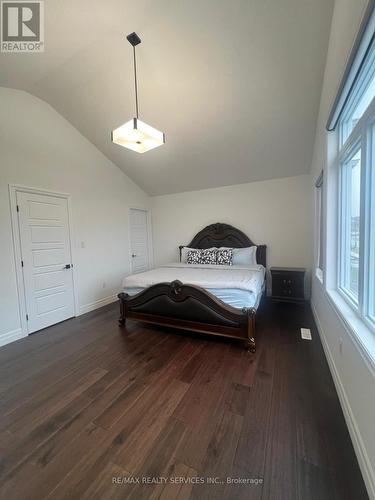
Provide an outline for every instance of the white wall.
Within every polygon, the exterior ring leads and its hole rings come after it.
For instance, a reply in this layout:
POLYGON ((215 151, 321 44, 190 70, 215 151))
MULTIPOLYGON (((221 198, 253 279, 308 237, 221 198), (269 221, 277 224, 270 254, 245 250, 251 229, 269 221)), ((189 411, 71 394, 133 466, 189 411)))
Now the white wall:
MULTIPOLYGON (((375 499, 375 393, 374 366, 370 364, 340 318, 319 280, 313 276, 312 285, 312 306, 344 412, 348 426, 370 497, 375 499), (341 338, 343 342, 342 354, 340 354, 339 343, 341 338)), ((368 0, 336 0, 332 22, 330 40, 320 107, 311 173, 311 189, 314 190, 314 183, 323 167, 327 168, 327 136, 325 125, 343 73, 368 0)), ((334 202, 330 199, 329 204, 331 208, 334 202)))
POLYGON ((311 219, 310 214, 311 200, 310 177, 302 175, 293 177, 177 194, 160 196, 152 198, 153 208, 154 252, 155 260, 157 264, 178 260, 178 245, 188 244, 195 234, 206 225, 217 222, 229 223, 239 228, 256 243, 267 245, 268 266, 300 266, 311 268, 311 219))
POLYGON ((111 300, 120 289, 122 276, 129 271, 128 206, 149 207, 149 197, 52 108, 44 102, 24 92, 0 88, 0 240, 1 244, 0 273, 0 344, 20 336, 20 323, 17 294, 8 189, 10 183, 71 194, 74 232, 75 267, 77 271, 77 288, 80 312, 85 312, 98 305, 102 305, 111 300), (85 241, 85 248, 81 248, 81 241, 85 241))

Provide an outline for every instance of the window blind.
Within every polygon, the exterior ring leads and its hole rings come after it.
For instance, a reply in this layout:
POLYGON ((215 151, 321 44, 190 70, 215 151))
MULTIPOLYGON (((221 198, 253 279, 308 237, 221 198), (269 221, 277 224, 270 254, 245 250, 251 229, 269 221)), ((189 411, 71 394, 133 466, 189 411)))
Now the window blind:
POLYGON ((338 92, 330 113, 326 126, 327 131, 333 131, 336 127, 341 115, 359 75, 363 65, 375 39, 375 0, 370 0, 363 18, 360 29, 353 47, 343 76, 339 88, 338 92))

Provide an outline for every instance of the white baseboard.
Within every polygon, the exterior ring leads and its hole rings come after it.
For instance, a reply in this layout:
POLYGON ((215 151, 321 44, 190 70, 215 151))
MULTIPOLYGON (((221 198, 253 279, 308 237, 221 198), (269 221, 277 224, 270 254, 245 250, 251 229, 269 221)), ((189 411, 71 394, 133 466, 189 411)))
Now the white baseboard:
POLYGON ((311 302, 311 307, 323 347, 333 379, 340 402, 349 432, 357 458, 362 474, 370 499, 375 499, 375 474, 368 456, 355 418, 353 413, 347 396, 345 390, 334 362, 334 360, 326 339, 323 328, 313 302, 311 302))
POLYGON ((3 334, 0 334, 0 347, 20 339, 25 337, 28 336, 23 333, 21 327, 17 329, 13 330, 3 334))
POLYGON ((80 315, 87 313, 104 306, 114 302, 118 300, 116 294, 98 300, 94 302, 81 306, 80 305, 79 314, 80 315))

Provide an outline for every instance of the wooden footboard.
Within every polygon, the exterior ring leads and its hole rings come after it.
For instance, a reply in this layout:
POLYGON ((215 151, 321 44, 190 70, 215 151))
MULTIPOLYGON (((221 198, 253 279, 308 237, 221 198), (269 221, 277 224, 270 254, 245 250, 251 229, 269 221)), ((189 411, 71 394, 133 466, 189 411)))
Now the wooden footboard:
POLYGON ((193 285, 186 285, 177 280, 170 283, 160 283, 147 288, 136 295, 132 296, 122 292, 118 296, 120 303, 120 325, 125 325, 127 319, 132 319, 169 327, 244 340, 251 352, 255 352, 255 320, 256 308, 250 308, 237 309, 226 304, 204 289, 193 285))

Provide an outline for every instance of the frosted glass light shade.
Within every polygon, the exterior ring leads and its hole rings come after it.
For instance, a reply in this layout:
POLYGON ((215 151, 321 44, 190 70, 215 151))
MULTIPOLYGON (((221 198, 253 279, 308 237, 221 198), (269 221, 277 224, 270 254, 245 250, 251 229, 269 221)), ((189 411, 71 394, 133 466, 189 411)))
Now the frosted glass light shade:
POLYGON ((136 118, 133 119, 112 131, 112 142, 119 145, 140 153, 143 153, 159 146, 165 143, 165 134, 136 118))

